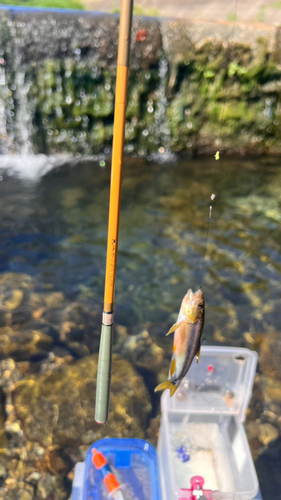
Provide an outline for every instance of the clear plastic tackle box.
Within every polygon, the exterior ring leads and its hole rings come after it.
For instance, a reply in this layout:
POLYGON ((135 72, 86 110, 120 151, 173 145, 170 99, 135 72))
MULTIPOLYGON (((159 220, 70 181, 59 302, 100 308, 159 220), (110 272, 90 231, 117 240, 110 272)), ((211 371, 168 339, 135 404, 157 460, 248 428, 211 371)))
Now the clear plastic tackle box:
POLYGON ((158 445, 159 466, 162 488, 162 500, 182 500, 190 498, 240 500, 250 500, 255 498, 258 493, 258 481, 243 424, 251 396, 257 361, 257 353, 243 348, 201 346, 201 359, 197 365, 196 359, 172 399, 168 390, 163 393, 161 400, 161 409, 162 413, 158 445), (199 476, 203 486, 192 492, 191 480, 199 476))

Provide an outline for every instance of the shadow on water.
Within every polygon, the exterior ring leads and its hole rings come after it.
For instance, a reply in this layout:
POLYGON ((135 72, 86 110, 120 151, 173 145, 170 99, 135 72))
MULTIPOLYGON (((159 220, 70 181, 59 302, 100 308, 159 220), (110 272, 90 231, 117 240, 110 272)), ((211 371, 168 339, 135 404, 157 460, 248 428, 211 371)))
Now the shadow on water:
POLYGON ((280 474, 272 474, 275 468, 277 463, 281 464, 281 437, 270 444, 264 452, 258 459, 255 464, 260 483, 261 491, 263 500, 269 500, 273 499, 280 500, 281 498, 281 478, 280 474))

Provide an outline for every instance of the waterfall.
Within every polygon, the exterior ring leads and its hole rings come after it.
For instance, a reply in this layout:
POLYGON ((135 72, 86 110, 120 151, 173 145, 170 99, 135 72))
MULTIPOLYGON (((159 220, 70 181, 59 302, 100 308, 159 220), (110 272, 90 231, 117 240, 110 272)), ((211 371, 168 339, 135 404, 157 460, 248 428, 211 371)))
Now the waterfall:
POLYGON ((11 109, 10 101, 10 94, 11 94, 6 82, 5 63, 3 56, 2 51, 0 51, 0 154, 8 154, 11 149, 12 138, 10 136, 8 132, 8 120, 12 118, 11 114, 13 113, 11 109))
MULTIPOLYGON (((0 176, 4 167, 25 176, 40 175, 48 170, 55 157, 59 160, 85 156, 109 155, 111 150, 118 37, 118 16, 100 14, 24 9, 0 8, 0 176)), ((160 162, 173 159, 169 147, 171 140, 166 113, 168 103, 166 93, 168 78, 168 62, 161 45, 161 27, 157 20, 142 21, 138 18, 135 22, 138 27, 145 21, 150 39, 141 43, 132 41, 132 62, 130 72, 130 81, 133 91, 128 108, 132 109, 127 118, 127 129, 130 135, 127 139, 127 152, 149 155, 160 162)))
POLYGON ((33 155, 32 142, 31 144, 32 126, 32 102, 28 98, 28 94, 30 90, 31 85, 31 81, 26 81, 26 75, 24 69, 20 69, 16 72, 15 81, 15 98, 18 103, 18 107, 16 115, 15 126, 15 133, 17 140, 18 148, 19 148, 17 152, 22 156, 26 156, 33 155))
POLYGON ((156 93, 156 102, 154 130, 155 142, 158 147, 157 151, 151 155, 153 159, 159 162, 169 162, 175 160, 175 156, 170 149, 171 134, 167 122, 166 113, 168 102, 166 94, 168 79, 168 74, 169 68, 168 61, 164 53, 163 53, 159 61, 159 85, 156 93))

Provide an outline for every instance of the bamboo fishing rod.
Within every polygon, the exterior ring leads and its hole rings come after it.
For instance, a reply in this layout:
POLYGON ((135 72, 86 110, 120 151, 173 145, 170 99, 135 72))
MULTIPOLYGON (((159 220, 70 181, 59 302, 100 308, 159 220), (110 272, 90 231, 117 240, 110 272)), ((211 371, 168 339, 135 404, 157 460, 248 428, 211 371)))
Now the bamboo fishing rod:
POLYGON ((111 172, 107 250, 105 284, 104 299, 98 365, 96 396, 95 415, 96 422, 103 423, 107 422, 109 404, 111 375, 112 355, 113 326, 114 318, 113 314, 114 310, 114 302, 118 241, 120 210, 121 186, 125 128, 129 64, 131 31, 133 4, 133 0, 122 0, 121 7, 119 35, 115 102, 111 172))

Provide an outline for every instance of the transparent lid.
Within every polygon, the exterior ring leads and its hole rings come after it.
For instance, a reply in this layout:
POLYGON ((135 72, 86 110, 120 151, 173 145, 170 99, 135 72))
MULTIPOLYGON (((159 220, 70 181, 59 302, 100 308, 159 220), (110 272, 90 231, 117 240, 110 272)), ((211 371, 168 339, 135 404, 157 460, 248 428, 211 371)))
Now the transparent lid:
POLYGON ((94 448, 103 454, 106 460, 107 464, 124 491, 124 498, 131 500, 135 499, 142 500, 160 500, 159 473, 157 455, 155 448, 145 440, 132 438, 104 438, 94 443, 88 450, 85 460, 85 474, 84 493, 83 500, 108 500, 109 496, 104 483, 102 471, 97 470, 94 466, 92 461, 93 451, 94 448))
POLYGON ((244 421, 247 408, 251 397, 258 356, 256 352, 243 348, 212 346, 202 346, 200 360, 198 364, 195 358, 190 369, 185 377, 182 381, 174 396, 170 398, 170 394, 167 389, 162 396, 161 401, 162 411, 188 412, 199 413, 232 414, 237 415, 240 420, 244 421))

